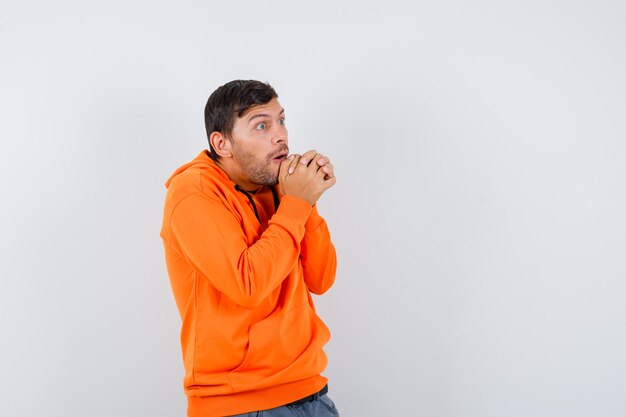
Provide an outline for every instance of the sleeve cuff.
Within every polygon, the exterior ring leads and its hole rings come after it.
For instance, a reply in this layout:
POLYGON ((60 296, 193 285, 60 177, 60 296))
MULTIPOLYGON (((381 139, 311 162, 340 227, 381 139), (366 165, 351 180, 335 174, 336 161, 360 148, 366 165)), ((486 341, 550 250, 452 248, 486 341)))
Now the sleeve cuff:
POLYGON ((323 221, 323 219, 319 214, 318 210, 317 209, 317 205, 313 205, 312 209, 305 224, 305 230, 307 231, 311 231, 316 229, 320 226, 323 221))
POLYGON ((306 201, 296 197, 288 195, 282 197, 277 213, 283 215, 287 217, 305 224, 308 222, 309 217, 313 210, 313 207, 306 201))

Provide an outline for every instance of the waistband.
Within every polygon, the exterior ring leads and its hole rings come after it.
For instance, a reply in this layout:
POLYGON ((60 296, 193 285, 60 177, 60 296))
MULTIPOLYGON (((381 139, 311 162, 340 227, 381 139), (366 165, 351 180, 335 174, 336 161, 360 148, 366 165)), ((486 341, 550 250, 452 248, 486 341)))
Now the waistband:
POLYGON ((288 405, 286 406, 295 405, 301 405, 317 399, 321 396, 327 394, 328 390, 328 385, 325 385, 321 390, 315 393, 308 396, 295 401, 285 405, 288 405))

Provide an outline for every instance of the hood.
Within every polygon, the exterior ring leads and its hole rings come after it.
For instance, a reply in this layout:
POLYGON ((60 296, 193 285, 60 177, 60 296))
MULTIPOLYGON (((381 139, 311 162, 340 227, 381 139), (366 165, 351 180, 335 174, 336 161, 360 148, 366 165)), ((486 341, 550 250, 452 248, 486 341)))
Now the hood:
MULTIPOLYGON (((166 182, 164 187, 169 188, 173 180, 180 175, 187 175, 187 173, 195 178, 194 171, 204 176, 208 174, 211 183, 218 188, 222 189, 226 188, 237 194, 245 195, 254 211, 255 216, 259 222, 261 221, 259 216, 257 207, 252 194, 242 189, 228 177, 228 176, 210 157, 208 151, 204 150, 190 162, 176 169, 166 182)), ((267 187, 271 192, 273 198, 275 210, 277 210, 280 202, 280 199, 275 187, 267 187)))
POLYGON ((229 179, 225 172, 220 168, 216 164, 209 156, 207 151, 203 150, 190 162, 183 165, 174 171, 173 173, 165 183, 165 187, 168 189, 173 179, 180 174, 190 169, 200 168, 201 169, 209 169, 216 172, 227 180, 229 179))

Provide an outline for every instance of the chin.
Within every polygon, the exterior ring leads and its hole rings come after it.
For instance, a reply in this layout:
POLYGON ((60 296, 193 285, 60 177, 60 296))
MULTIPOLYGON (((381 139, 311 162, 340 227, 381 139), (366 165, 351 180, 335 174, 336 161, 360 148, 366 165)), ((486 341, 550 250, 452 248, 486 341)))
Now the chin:
POLYGON ((258 183, 257 181, 256 183, 260 185, 267 186, 274 186, 278 184, 278 175, 274 176, 266 176, 263 178, 259 179, 258 183))
POLYGON ((269 183, 270 182, 269 186, 270 185, 277 185, 279 182, 279 169, 277 169, 275 173, 271 176, 269 183))
POLYGON ((278 179, 278 175, 276 175, 266 180, 264 185, 270 186, 274 186, 278 184, 279 183, 278 179))

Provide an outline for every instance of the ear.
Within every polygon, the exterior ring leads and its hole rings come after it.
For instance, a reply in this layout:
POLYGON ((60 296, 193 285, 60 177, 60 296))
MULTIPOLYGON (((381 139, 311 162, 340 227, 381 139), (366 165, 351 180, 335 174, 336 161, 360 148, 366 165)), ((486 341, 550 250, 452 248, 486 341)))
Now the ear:
POLYGON ((227 158, 232 157, 231 149, 232 145, 231 140, 227 138, 220 132, 215 131, 210 134, 209 140, 212 147, 215 151, 220 157, 227 158))

